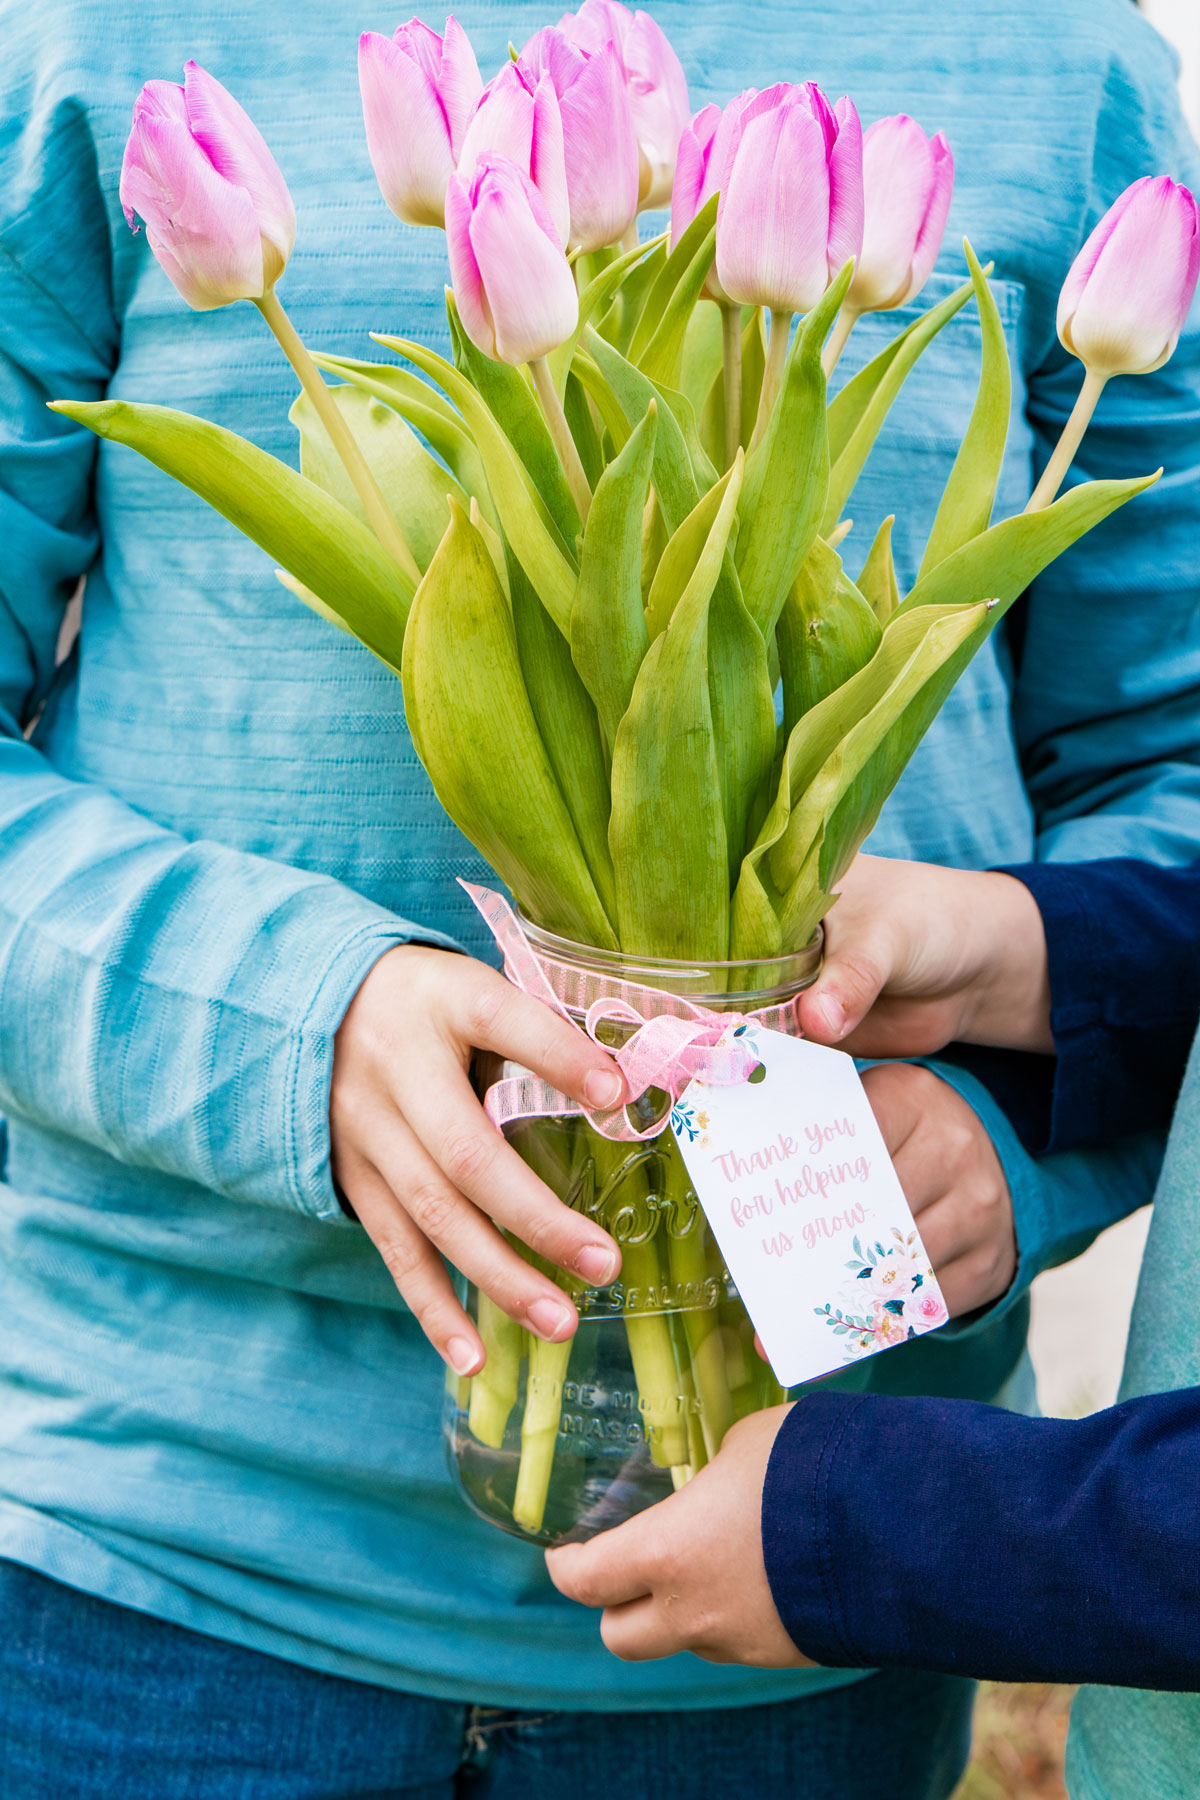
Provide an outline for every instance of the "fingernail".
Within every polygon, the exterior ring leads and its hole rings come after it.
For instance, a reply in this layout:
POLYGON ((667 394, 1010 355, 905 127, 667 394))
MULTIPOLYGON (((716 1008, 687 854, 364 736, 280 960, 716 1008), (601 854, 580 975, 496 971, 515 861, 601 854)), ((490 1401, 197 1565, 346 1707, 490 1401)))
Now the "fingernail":
POLYGON ((529 1326, 538 1336, 549 1342, 560 1341, 570 1334, 573 1323, 572 1314, 564 1306, 544 1297, 532 1304, 527 1315, 529 1326))
POLYGON ((584 1080, 584 1095, 590 1106, 599 1109, 613 1109, 621 1099, 624 1089, 623 1079, 616 1069, 594 1069, 584 1080))
POLYGON ((615 1278, 620 1266, 619 1256, 611 1250, 599 1245, 584 1246, 576 1258, 576 1267, 584 1279, 596 1286, 606 1286, 615 1278))
POLYGON ((447 1345, 446 1358, 454 1372, 461 1377, 472 1376, 482 1364, 479 1348, 468 1339, 461 1337, 454 1337, 447 1345))
POLYGON ((830 1035, 838 1039, 844 1034, 846 1025, 846 1014, 843 1005, 831 994, 817 998, 817 1009, 824 1020, 830 1035))

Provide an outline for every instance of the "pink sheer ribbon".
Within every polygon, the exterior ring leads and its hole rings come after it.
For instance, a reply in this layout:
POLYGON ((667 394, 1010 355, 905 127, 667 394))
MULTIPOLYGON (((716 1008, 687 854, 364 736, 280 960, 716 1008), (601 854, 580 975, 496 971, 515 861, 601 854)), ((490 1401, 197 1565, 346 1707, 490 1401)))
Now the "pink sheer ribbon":
POLYGON ((612 1056, 625 1080, 630 1102, 608 1112, 591 1112, 535 1074, 508 1078, 491 1085, 485 1099, 485 1110, 497 1129, 529 1117, 585 1116, 594 1130, 615 1141, 645 1141, 659 1134, 667 1121, 663 1116, 641 1131, 628 1118, 628 1107, 652 1089, 665 1092, 673 1106, 695 1078, 713 1086, 732 1086, 748 1080, 760 1061, 751 1042, 741 1034, 755 1025, 800 1037, 795 1001, 752 1013, 716 1013, 672 993, 579 967, 533 950, 509 904, 497 892, 460 882, 482 916, 503 954, 505 975, 515 986, 542 1001, 578 1029, 577 1014, 588 1037, 612 1056), (604 1043, 600 1032, 608 1025, 633 1028, 620 1049, 604 1043))

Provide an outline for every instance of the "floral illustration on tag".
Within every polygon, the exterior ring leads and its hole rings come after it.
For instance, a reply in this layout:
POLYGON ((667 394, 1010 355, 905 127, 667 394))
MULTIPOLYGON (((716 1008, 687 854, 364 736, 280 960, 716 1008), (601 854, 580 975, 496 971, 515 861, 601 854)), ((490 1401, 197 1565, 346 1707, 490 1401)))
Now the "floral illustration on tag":
POLYGON ((710 1140, 704 1134, 708 1131, 709 1121, 708 1114, 681 1100, 672 1107, 670 1118, 671 1126, 676 1138, 681 1140, 685 1138, 690 1143, 696 1143, 705 1148, 710 1140))
POLYGON ((844 1342, 846 1362, 915 1338, 948 1322, 948 1310, 916 1231, 906 1235, 893 1226, 890 1245, 878 1241, 865 1247, 857 1235, 852 1242, 853 1259, 845 1265, 855 1278, 841 1289, 841 1306, 829 1302, 814 1310, 844 1342))

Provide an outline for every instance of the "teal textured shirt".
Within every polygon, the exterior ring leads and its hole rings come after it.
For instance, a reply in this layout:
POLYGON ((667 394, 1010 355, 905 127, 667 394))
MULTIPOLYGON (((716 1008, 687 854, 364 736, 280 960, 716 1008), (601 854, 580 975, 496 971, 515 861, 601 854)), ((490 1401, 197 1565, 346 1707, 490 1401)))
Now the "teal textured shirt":
MULTIPOLYGON (((301 235, 280 293, 313 348, 367 355, 372 327, 445 345, 442 238, 400 227, 378 197, 365 148, 354 68, 357 32, 397 19, 339 1, 132 0, 115 12, 81 0, 0 0, 0 948, 0 1110, 8 1121, 0 1204, 0 1553, 119 1602, 313 1666, 418 1692, 502 1704, 645 1708, 768 1701, 846 1678, 715 1669, 694 1660, 626 1667, 602 1651, 595 1618, 556 1596, 538 1553, 473 1519, 449 1483, 439 1429, 443 1373, 363 1234, 340 1215, 329 1178, 327 1112, 332 1033, 371 962, 414 932, 485 950, 454 877, 486 872, 437 805, 405 730, 397 684, 365 651, 298 606, 253 545, 131 452, 97 442, 44 408, 47 398, 113 395, 198 411, 291 458, 291 375, 250 306, 193 316, 119 213, 116 182, 134 94, 147 76, 177 78, 192 55, 229 86, 266 134, 297 199, 301 235), (87 572, 81 636, 65 664, 55 657, 67 600, 87 572)), ((969 865, 1123 853, 1190 861, 1200 845, 1200 330, 1160 375, 1113 384, 1081 458, 1088 475, 1168 470, 1166 481, 1071 553, 978 659, 922 747, 880 825, 875 848, 969 865)), ((1177 109, 1170 55, 1126 0, 946 0, 926 18, 906 0, 667 0, 652 8, 679 48, 697 105, 790 75, 854 94, 866 119, 903 109, 951 137, 960 179, 935 298, 962 278, 961 234, 991 259, 1017 371, 1002 511, 1018 511, 1079 386, 1052 328, 1057 287, 1096 216, 1137 175, 1200 176, 1177 109)), ((1034 1166, 981 1088, 952 1072, 995 1135, 1014 1193, 1023 1262, 1014 1294, 984 1322, 938 1335, 856 1371, 873 1385, 992 1397, 1020 1359, 1028 1278, 1149 1195, 1160 1151, 1151 1141, 1034 1166)), ((959 315, 926 357, 854 500, 859 555, 892 510, 902 580, 910 579, 974 399, 980 331, 971 311, 959 315)), ((486 71, 557 9, 481 0, 460 8, 486 71)), ((845 360, 849 371, 911 315, 865 321, 845 360)))

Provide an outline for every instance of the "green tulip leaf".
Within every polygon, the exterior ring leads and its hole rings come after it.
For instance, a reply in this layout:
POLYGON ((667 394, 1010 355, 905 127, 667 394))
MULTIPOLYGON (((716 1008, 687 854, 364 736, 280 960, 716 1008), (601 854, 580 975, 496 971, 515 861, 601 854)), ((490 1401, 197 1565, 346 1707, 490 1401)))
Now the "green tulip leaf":
POLYGON ((832 465, 827 506, 821 530, 827 539, 837 524, 894 403, 918 360, 942 329, 967 304, 976 290, 970 281, 918 319, 844 387, 830 409, 830 436, 832 465))
POLYGON ((510 441, 468 379, 444 359, 414 341, 380 336, 377 341, 403 355, 437 383, 458 409, 472 433, 485 468, 495 508, 505 536, 549 613, 564 636, 568 636, 577 578, 573 560, 541 496, 510 441))
POLYGON ((557 390, 562 396, 575 351, 585 329, 592 323, 602 323, 611 309, 636 293, 639 277, 648 284, 652 282, 665 258, 666 232, 627 252, 622 253, 589 280, 579 297, 579 317, 575 332, 549 358, 557 390))
POLYGON ((997 602, 1000 616, 1047 566, 1104 519, 1157 482, 1162 472, 1143 478, 1085 483, 1068 491, 1051 507, 1005 520, 963 546, 922 577, 902 605, 901 615, 927 605, 942 605, 965 594, 984 596, 997 602))
POLYGON ((616 918, 616 896, 608 836, 610 809, 609 769, 596 710, 572 660, 570 647, 547 614, 515 557, 509 556, 508 580, 514 631, 526 690, 538 730, 572 819, 597 892, 608 918, 616 918))
POLYGON ((729 919, 728 853, 709 685, 709 605, 724 560, 736 499, 721 510, 713 525, 708 544, 666 630, 654 641, 643 662, 629 707, 618 730, 613 756, 611 844, 617 883, 619 932, 623 950, 633 953, 720 962, 727 954, 729 919))
POLYGON ((692 511, 667 541, 659 558, 645 607, 645 621, 651 642, 655 640, 668 625, 678 603, 692 579, 726 495, 732 474, 732 470, 703 495, 692 511))
POLYGON ((629 359, 652 378, 675 386, 678 381, 678 360, 670 367, 671 356, 681 359, 688 320, 714 261, 718 196, 714 194, 693 220, 669 254, 649 292, 629 349, 629 359))
POLYGON ((630 427, 640 423, 652 401, 664 402, 660 407, 655 446, 654 483, 668 532, 673 533, 692 511, 700 497, 694 466, 683 431, 668 396, 591 329, 586 335, 587 349, 630 427))
POLYGON ((538 401, 521 370, 486 356, 471 340, 463 329, 452 291, 447 288, 446 301, 455 367, 465 375, 509 440, 566 544, 573 545, 580 528, 579 516, 562 465, 538 401))
MULTIPOLYGON (((709 684, 715 746, 729 857, 728 881, 732 886, 749 839, 751 816, 769 780, 776 744, 775 703, 767 647, 743 600, 733 559, 727 548, 713 591, 709 612, 709 684)), ((738 451, 709 543, 731 542, 744 467, 743 452, 738 451)))
POLYGON ((970 422, 944 492, 919 572, 922 577, 959 548, 989 529, 1007 444, 1012 398, 1012 377, 1004 330, 994 296, 969 242, 963 242, 979 308, 982 330, 982 363, 978 395, 970 422))
POLYGON ((880 624, 886 624, 899 607, 901 601, 892 548, 892 531, 896 517, 890 514, 881 526, 858 579, 857 587, 871 606, 880 624))
POLYGON ((657 242, 652 255, 635 265, 623 281, 619 297, 602 318, 593 321, 600 334, 624 355, 628 357, 633 338, 645 310, 649 297, 667 261, 668 251, 665 238, 657 242))
POLYGON ((543 927, 599 948, 616 949, 616 940, 593 881, 574 824, 537 725, 526 688, 512 616, 485 543, 456 502, 451 504, 451 525, 416 595, 405 641, 402 671, 407 720, 418 752, 444 809, 513 891, 525 912, 543 927))
POLYGON ((786 597, 814 543, 825 507, 829 473, 825 378, 821 351, 853 277, 853 264, 849 262, 800 327, 788 357, 782 388, 767 429, 747 464, 743 530, 738 542, 737 563, 746 605, 765 640, 771 637, 786 597))
POLYGON ((399 414, 432 447, 470 498, 477 500, 492 526, 498 526, 482 462, 464 421, 440 392, 411 371, 391 365, 313 353, 313 360, 322 369, 370 394, 399 414))
POLYGON ((227 429, 173 409, 107 399, 99 402, 53 402, 52 409, 86 426, 102 438, 127 445, 200 496, 268 554, 390 668, 399 667, 406 622, 413 596, 412 581, 354 514, 305 476, 227 429))
POLYGON ((784 730, 789 736, 797 721, 845 683, 871 660, 881 640, 881 627, 868 601, 844 573, 841 557, 818 538, 786 598, 776 630, 784 700, 784 730))
POLYGON ((582 548, 580 576, 571 623, 571 655, 598 714, 606 752, 610 759, 619 724, 629 705, 638 673, 649 646, 641 584, 643 520, 650 487, 659 409, 655 401, 619 456, 608 467, 596 486, 582 548))
MULTIPOLYGON (((448 496, 452 491, 465 509, 470 498, 443 466, 432 457, 400 415, 355 385, 330 388, 331 396, 359 446, 381 492, 422 573, 428 568, 449 522, 448 496)), ((367 524, 363 504, 309 397, 301 392, 288 415, 300 434, 301 472, 367 524)))

